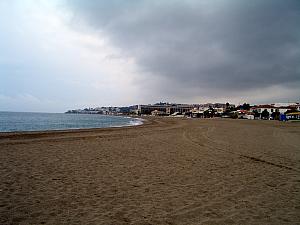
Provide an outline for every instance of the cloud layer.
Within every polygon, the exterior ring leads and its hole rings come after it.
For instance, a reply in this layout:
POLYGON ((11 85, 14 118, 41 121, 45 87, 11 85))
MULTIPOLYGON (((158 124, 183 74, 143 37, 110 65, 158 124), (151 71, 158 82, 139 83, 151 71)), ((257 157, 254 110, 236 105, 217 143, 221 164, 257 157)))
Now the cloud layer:
MULTIPOLYGON (((265 99, 260 96, 261 101, 268 101, 269 97, 272 92, 281 100, 299 100, 300 92, 299 88, 300 82, 300 2, 296 0, 255 0, 251 1, 241 0, 213 0, 158 1, 160 0, 128 1, 115 0, 109 1, 95 1, 73 0, 67 2, 67 6, 73 14, 73 26, 84 23, 96 30, 108 36, 112 44, 120 48, 124 57, 133 57, 139 67, 141 76, 138 81, 140 85, 159 96, 174 96, 178 99, 188 99, 188 95, 215 99, 227 96, 231 98, 242 92, 255 96, 255 92, 263 93, 262 89, 268 92, 265 99), (281 94, 290 93, 294 96, 283 96, 275 91, 284 90, 281 94)), ((244 96, 250 100, 255 101, 254 97, 244 96)))
POLYGON ((36 0, 0 0, 0 110, 62 112, 71 108, 79 108, 91 106, 143 104, 163 101, 187 103, 220 102, 229 101, 235 103, 260 103, 294 101, 300 101, 300 0, 294 0, 117 0, 99 0, 95 1, 75 0, 36 0))
POLYGON ((125 105, 139 102, 137 98, 133 100, 130 96, 136 96, 136 88, 133 83, 134 77, 134 64, 128 57, 124 60, 116 57, 118 53, 118 49, 106 42, 105 37, 96 36, 91 33, 77 31, 68 25, 69 17, 67 12, 61 8, 61 1, 33 0, 17 0, 13 1, 7 0, 1 0, 0 6, 0 110, 15 111, 29 111, 62 112, 72 108, 94 107, 104 105, 125 105), (123 73, 132 75, 124 77, 123 73), (124 86, 131 87, 125 89, 124 86))

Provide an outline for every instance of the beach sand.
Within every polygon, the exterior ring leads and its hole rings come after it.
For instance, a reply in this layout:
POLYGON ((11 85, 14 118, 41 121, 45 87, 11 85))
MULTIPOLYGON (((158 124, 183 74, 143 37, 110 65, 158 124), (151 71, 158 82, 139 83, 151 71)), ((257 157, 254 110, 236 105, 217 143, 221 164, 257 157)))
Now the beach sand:
POLYGON ((128 224, 252 224, 300 224, 300 123, 284 123, 276 121, 256 121, 220 119, 150 118, 144 125, 136 127, 116 128, 55 132, 38 132, 0 135, 0 224, 103 224, 107 225, 128 224))

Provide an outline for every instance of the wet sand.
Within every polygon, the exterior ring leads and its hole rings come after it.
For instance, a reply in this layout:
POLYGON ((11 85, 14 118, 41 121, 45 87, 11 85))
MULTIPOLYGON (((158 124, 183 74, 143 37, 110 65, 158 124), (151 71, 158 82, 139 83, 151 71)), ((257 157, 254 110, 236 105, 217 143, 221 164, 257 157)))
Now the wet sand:
POLYGON ((281 224, 300 224, 300 123, 283 123, 276 121, 255 121, 223 119, 210 119, 150 118, 146 124, 138 127, 99 129, 76 131, 20 133, 0 134, 0 224, 103 224, 107 225, 124 224, 281 224))

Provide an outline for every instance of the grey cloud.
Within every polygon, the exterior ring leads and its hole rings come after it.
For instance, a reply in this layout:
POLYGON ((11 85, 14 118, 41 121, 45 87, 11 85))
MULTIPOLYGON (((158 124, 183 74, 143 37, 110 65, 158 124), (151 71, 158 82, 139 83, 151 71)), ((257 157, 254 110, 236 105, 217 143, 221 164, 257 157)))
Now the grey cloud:
MULTIPOLYGON (((186 0, 165 1, 145 0, 123 1, 119 0, 107 1, 95 1, 73 0, 68 2, 68 6, 74 13, 75 19, 83 20, 96 29, 104 32, 110 37, 111 41, 129 55, 133 56, 143 71, 162 78, 167 85, 158 84, 152 86, 161 94, 169 92, 168 87, 174 86, 185 89, 190 88, 192 94, 200 95, 210 90, 219 95, 242 90, 254 90, 278 85, 287 88, 296 87, 291 84, 300 84, 300 0, 255 0, 251 1, 243 0, 204 0, 200 1, 186 0)), ((298 96, 286 96, 290 98, 299 98, 300 91, 297 91, 298 96)), ((185 90, 182 95, 188 95, 185 90)))

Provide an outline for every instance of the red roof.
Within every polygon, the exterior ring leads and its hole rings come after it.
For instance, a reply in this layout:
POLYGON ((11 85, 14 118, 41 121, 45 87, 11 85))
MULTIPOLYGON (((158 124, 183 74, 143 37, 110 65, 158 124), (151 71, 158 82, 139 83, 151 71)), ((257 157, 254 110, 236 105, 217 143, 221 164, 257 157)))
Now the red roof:
POLYGON ((258 105, 251 108, 278 108, 272 105, 258 105))

